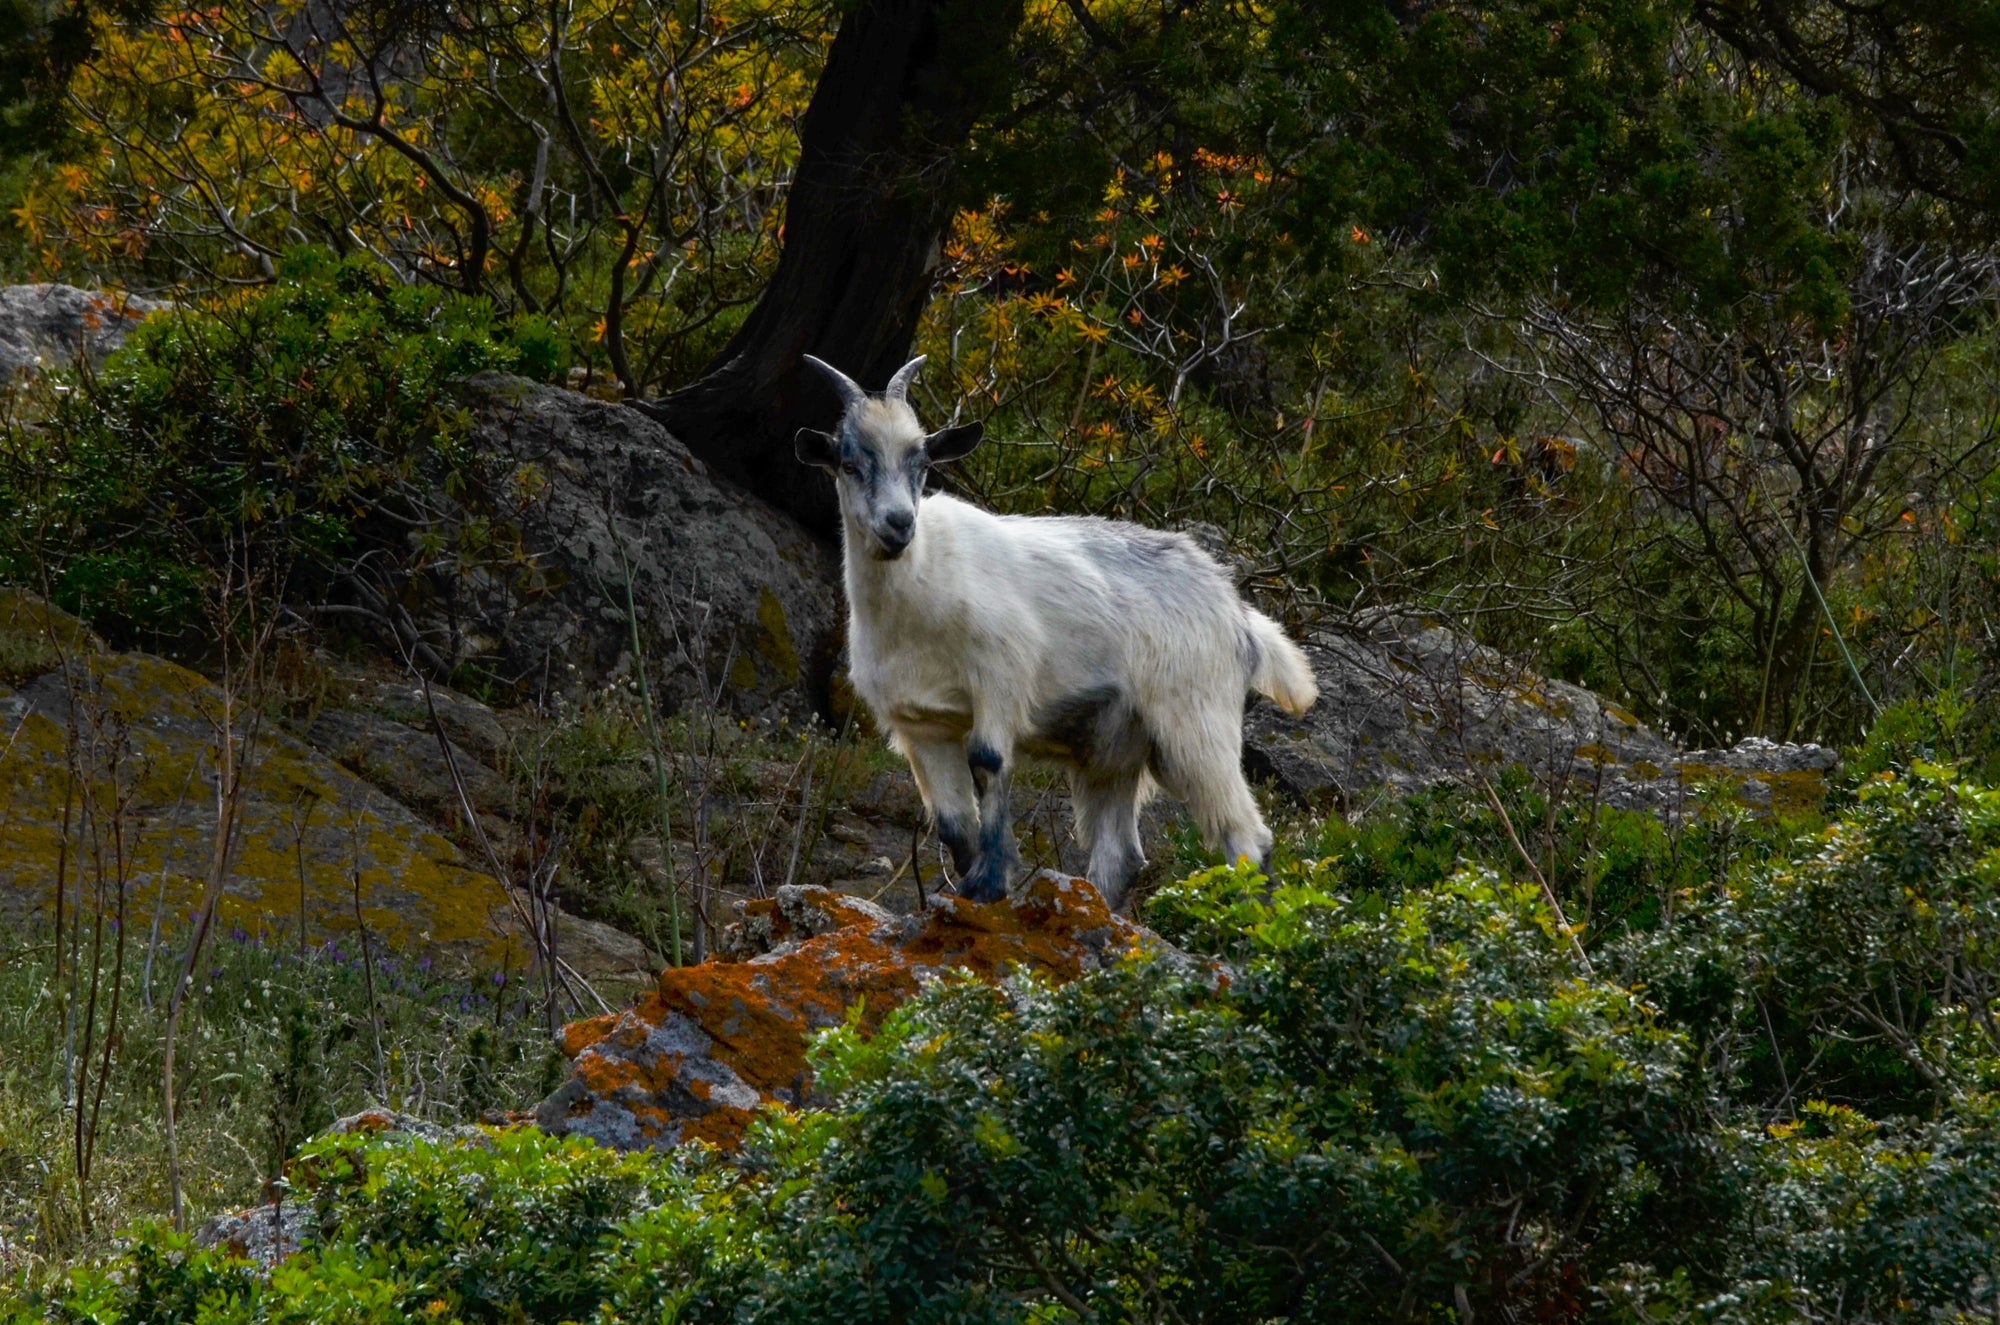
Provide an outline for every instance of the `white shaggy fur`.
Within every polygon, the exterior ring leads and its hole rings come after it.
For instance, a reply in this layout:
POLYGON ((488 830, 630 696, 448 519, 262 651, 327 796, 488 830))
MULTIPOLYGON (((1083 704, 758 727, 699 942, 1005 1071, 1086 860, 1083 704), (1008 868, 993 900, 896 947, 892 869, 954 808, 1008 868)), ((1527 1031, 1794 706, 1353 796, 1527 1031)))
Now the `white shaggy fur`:
POLYGON ((1055 758, 1070 764, 1077 833, 1090 847, 1089 875, 1116 908, 1143 862, 1137 814, 1157 782, 1185 802, 1210 844, 1266 864, 1272 838, 1240 771, 1243 697, 1253 688, 1296 714, 1311 706, 1318 690, 1305 656, 1272 620, 1244 604, 1216 563, 1186 536, 1096 518, 999 516, 947 495, 921 493, 928 464, 962 455, 978 443, 978 425, 926 435, 902 395, 920 358, 900 371, 883 397, 871 397, 822 363, 848 403, 838 434, 801 433, 800 458, 835 469, 842 513, 853 685, 906 758, 959 870, 963 893, 985 901, 1002 896, 1019 861, 1008 820, 1007 778, 1019 755, 1055 758))

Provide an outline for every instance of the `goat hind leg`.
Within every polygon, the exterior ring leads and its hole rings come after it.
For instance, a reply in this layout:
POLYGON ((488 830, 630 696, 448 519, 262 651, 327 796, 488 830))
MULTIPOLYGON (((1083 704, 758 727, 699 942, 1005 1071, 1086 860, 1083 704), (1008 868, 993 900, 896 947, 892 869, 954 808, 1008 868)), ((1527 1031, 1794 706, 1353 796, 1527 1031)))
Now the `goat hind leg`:
POLYGON ((1143 772, 1079 772, 1072 777, 1072 799, 1078 837, 1088 844, 1090 857, 1087 876, 1114 911, 1123 909, 1131 883, 1146 862, 1138 831, 1138 808, 1143 772))
POLYGON ((1193 721, 1171 739, 1159 742, 1159 774, 1165 788, 1185 802, 1210 847, 1220 847, 1227 862, 1250 859, 1269 877, 1273 839, 1241 770, 1241 729, 1235 716, 1209 715, 1210 722, 1193 721))

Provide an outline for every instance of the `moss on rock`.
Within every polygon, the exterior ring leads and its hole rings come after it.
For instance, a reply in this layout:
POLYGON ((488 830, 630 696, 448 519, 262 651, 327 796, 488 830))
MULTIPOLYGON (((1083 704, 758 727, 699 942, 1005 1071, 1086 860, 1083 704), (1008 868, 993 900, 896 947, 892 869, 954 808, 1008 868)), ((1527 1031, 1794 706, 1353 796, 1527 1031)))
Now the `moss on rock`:
MULTIPOLYGON (((214 846, 219 688, 191 670, 152 655, 80 650, 19 688, 0 688, 0 916, 17 922, 53 911, 59 878, 71 896, 115 904, 123 878, 127 915, 149 918, 157 908, 174 925, 198 907, 214 846)), ((410 810, 268 721, 257 732, 227 880, 217 909, 224 924, 294 935, 302 922, 315 939, 354 932, 359 911, 374 941, 390 949, 435 957, 463 970, 527 966, 530 952, 505 888, 410 810)), ((91 640, 80 625, 56 612, 46 623, 83 645, 91 640)), ((608 975, 602 955, 579 944, 573 962, 608 975)), ((624 965, 645 961, 635 942, 624 965)))

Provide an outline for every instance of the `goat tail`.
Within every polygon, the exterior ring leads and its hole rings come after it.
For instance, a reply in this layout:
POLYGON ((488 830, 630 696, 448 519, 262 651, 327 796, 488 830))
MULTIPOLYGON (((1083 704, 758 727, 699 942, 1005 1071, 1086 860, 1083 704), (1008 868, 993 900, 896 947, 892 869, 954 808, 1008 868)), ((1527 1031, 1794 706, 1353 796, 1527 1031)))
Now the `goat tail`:
POLYGON ((1272 700, 1288 713, 1297 716, 1311 708, 1318 698, 1318 685, 1310 663, 1298 645, 1288 637, 1278 624, 1260 612, 1247 607, 1243 610, 1251 665, 1250 688, 1272 700))

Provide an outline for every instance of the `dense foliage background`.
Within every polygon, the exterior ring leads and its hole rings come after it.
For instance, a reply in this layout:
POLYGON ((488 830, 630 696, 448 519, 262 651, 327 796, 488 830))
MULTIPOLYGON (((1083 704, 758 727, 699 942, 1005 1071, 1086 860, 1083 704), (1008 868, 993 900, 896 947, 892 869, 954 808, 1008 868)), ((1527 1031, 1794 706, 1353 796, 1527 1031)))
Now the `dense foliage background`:
MULTIPOLYGON (((1995 33, 1982 5, 1506 0, 1502 3, 1037 3, 961 0, 983 22, 1015 22, 1012 45, 972 67, 996 106, 925 175, 882 187, 948 196, 959 207, 920 333, 930 415, 982 414, 998 440, 959 481, 997 505, 1219 524, 1256 565, 1258 587, 1328 612, 1414 604, 1447 611, 1485 637, 1703 743, 1750 733, 1851 742, 1889 705, 1945 703, 1954 733, 1983 747, 1992 720, 1994 391, 1995 33)), ((583 381, 642 396, 688 385, 739 326, 777 262, 800 124, 845 5, 747 0, 317 9, 288 0, 229 0, 196 11, 78 4, 21 15, 0 90, 14 99, 12 239, 14 270, 203 298, 280 279, 299 244, 489 302, 496 324, 541 317, 583 381)))

